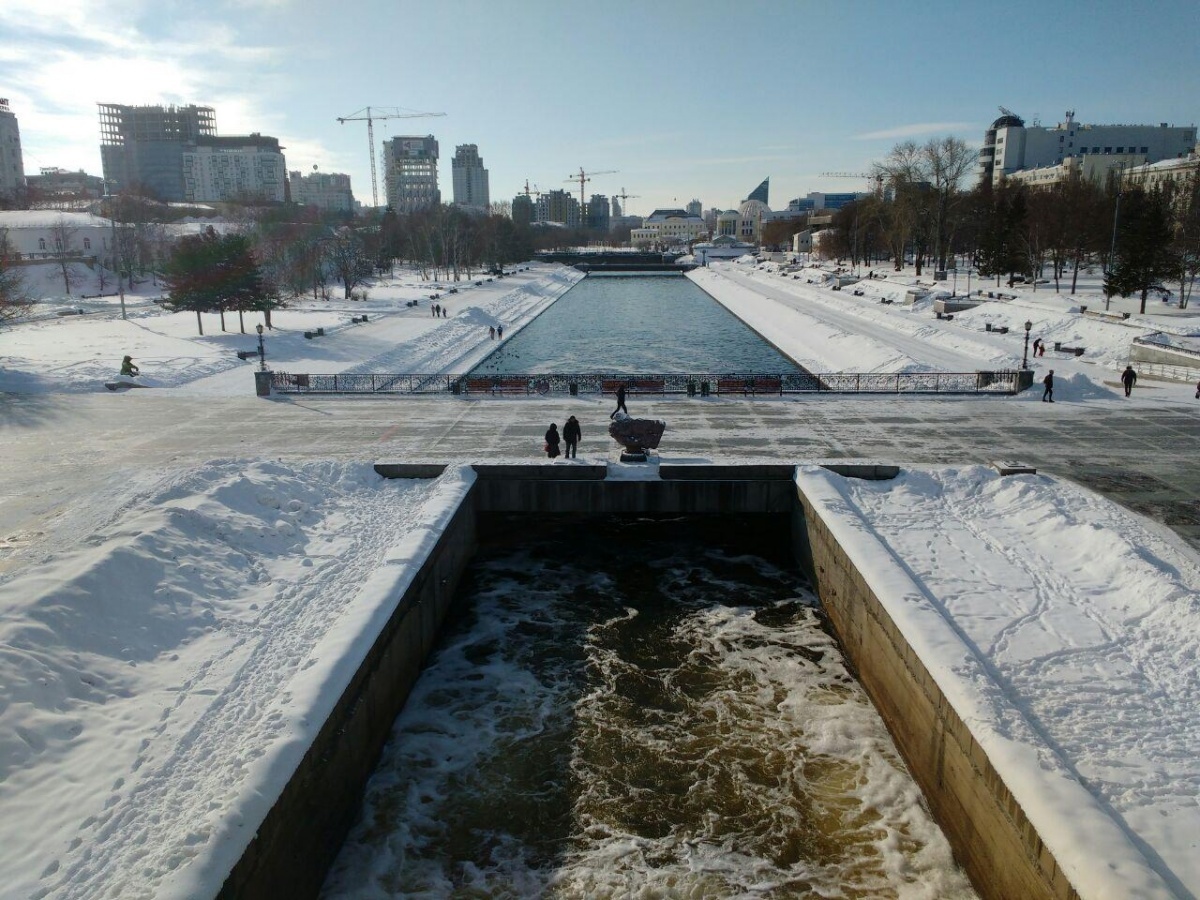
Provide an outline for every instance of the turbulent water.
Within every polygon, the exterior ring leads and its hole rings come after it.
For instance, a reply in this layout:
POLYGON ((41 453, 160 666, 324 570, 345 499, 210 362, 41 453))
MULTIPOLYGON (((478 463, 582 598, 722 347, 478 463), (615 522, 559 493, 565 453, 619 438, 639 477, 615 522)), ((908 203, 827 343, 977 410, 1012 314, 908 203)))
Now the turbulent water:
POLYGON ((868 700, 848 673, 811 597, 790 570, 770 561, 785 559, 774 532, 759 523, 703 520, 548 522, 535 526, 518 517, 478 554, 456 617, 410 699, 368 792, 364 813, 324 888, 324 898, 895 897, 973 897, 868 700))
POLYGON ((780 374, 800 371, 794 364, 686 278, 675 276, 589 276, 581 281, 521 331, 504 342, 475 371, 488 374, 577 373, 729 373, 780 374))

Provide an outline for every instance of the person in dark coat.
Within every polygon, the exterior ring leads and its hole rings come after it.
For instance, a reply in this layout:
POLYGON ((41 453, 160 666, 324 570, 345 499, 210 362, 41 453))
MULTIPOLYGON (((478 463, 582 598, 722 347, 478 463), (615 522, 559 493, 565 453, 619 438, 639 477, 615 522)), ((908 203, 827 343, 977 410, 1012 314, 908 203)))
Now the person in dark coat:
POLYGON ((557 458, 560 454, 560 437, 556 423, 552 423, 545 434, 545 446, 548 458, 557 458))
POLYGON ((572 414, 565 424, 562 433, 562 437, 565 444, 565 458, 577 458, 577 445, 581 437, 581 427, 576 417, 572 414))
POLYGON ((134 364, 130 355, 126 355, 123 359, 120 371, 120 375, 125 376, 137 376, 140 372, 139 368, 134 364))
POLYGON ((1054 370, 1050 370, 1043 380, 1044 390, 1042 401, 1054 403, 1053 396, 1053 382, 1054 370))
POLYGON ((628 416, 628 411, 625 404, 626 394, 626 390, 624 384, 618 387, 616 395, 617 401, 617 407, 610 415, 610 419, 614 418, 617 412, 623 412, 628 416))
POLYGON ((1137 374, 1131 365, 1127 365, 1121 376, 1121 380, 1124 386, 1125 397, 1130 397, 1132 388, 1136 382, 1137 378, 1137 374))

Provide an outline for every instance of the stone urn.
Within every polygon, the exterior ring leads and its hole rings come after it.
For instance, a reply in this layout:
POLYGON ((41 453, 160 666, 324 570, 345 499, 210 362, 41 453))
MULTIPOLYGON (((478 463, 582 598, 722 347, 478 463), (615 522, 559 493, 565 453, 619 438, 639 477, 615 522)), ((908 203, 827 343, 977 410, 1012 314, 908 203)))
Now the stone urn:
POLYGON ((635 419, 619 411, 609 425, 609 434, 625 448, 621 456, 622 462, 639 461, 647 461, 646 450, 657 449, 667 423, 660 420, 635 419))

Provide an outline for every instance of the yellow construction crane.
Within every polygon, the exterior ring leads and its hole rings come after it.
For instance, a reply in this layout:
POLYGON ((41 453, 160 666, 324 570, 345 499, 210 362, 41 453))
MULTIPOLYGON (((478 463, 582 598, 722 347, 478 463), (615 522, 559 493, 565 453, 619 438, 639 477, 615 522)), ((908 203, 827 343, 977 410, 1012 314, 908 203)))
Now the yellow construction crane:
POLYGON ((426 117, 439 117, 447 115, 441 112, 401 112, 399 107, 368 107, 344 117, 338 117, 337 121, 342 124, 352 121, 366 121, 369 147, 373 206, 377 208, 378 204, 376 169, 373 130, 373 120, 426 117))
POLYGON ((630 195, 625 192, 625 188, 621 187, 621 193, 615 194, 613 196, 622 200, 622 210, 623 214, 628 215, 628 210, 624 202, 631 198, 635 199, 640 198, 640 195, 630 195))
POLYGON ((581 216, 586 208, 584 197, 584 187, 586 182, 591 180, 593 176, 616 173, 619 170, 607 170, 592 172, 587 172, 581 167, 578 174, 569 177, 564 181, 578 181, 580 188, 580 204, 581 216))
POLYGON ((834 172, 823 172, 820 177, 837 178, 855 178, 866 179, 873 188, 876 194, 881 194, 884 180, 884 175, 880 173, 856 173, 834 172))

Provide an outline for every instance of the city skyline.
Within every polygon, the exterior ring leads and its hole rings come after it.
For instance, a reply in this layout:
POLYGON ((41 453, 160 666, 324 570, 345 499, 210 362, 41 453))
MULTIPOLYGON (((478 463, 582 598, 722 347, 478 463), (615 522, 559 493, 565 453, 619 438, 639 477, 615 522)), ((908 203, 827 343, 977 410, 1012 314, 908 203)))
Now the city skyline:
MULTIPOLYGON (((977 147, 1000 105, 1050 126, 1072 108, 1080 122, 1195 125, 1200 84, 1200 52, 1190 22, 1195 9, 1184 0, 1163 0, 1148 17, 1106 0, 1090 5, 1088 15, 1018 0, 1001 11, 991 4, 934 2, 916 14, 879 1, 833 7, 801 2, 748 2, 707 16, 702 5, 669 2, 650 8, 619 0, 594 13, 568 4, 525 0, 515 12, 472 0, 416 7, 366 1, 334 17, 312 0, 226 0, 186 7, 131 0, 65 0, 48 8, 26 0, 7 0, 0 11, 0 90, 20 122, 26 174, 50 167, 101 173, 98 103, 214 106, 219 135, 259 133, 279 138, 289 169, 350 174, 356 200, 370 204, 371 183, 365 122, 337 123, 367 106, 445 113, 445 117, 375 121, 375 151, 381 198, 383 143, 396 136, 431 134, 443 147, 476 144, 490 174, 492 201, 508 201, 528 184, 580 194, 577 173, 613 170, 586 183, 585 196, 631 194, 622 207, 635 216, 700 199, 704 207, 732 208, 768 176, 773 210, 809 193, 864 190, 866 181, 822 177, 823 172, 865 172, 897 142, 953 135, 977 147)), ((451 195, 450 153, 439 162, 439 186, 445 199, 451 195)))

